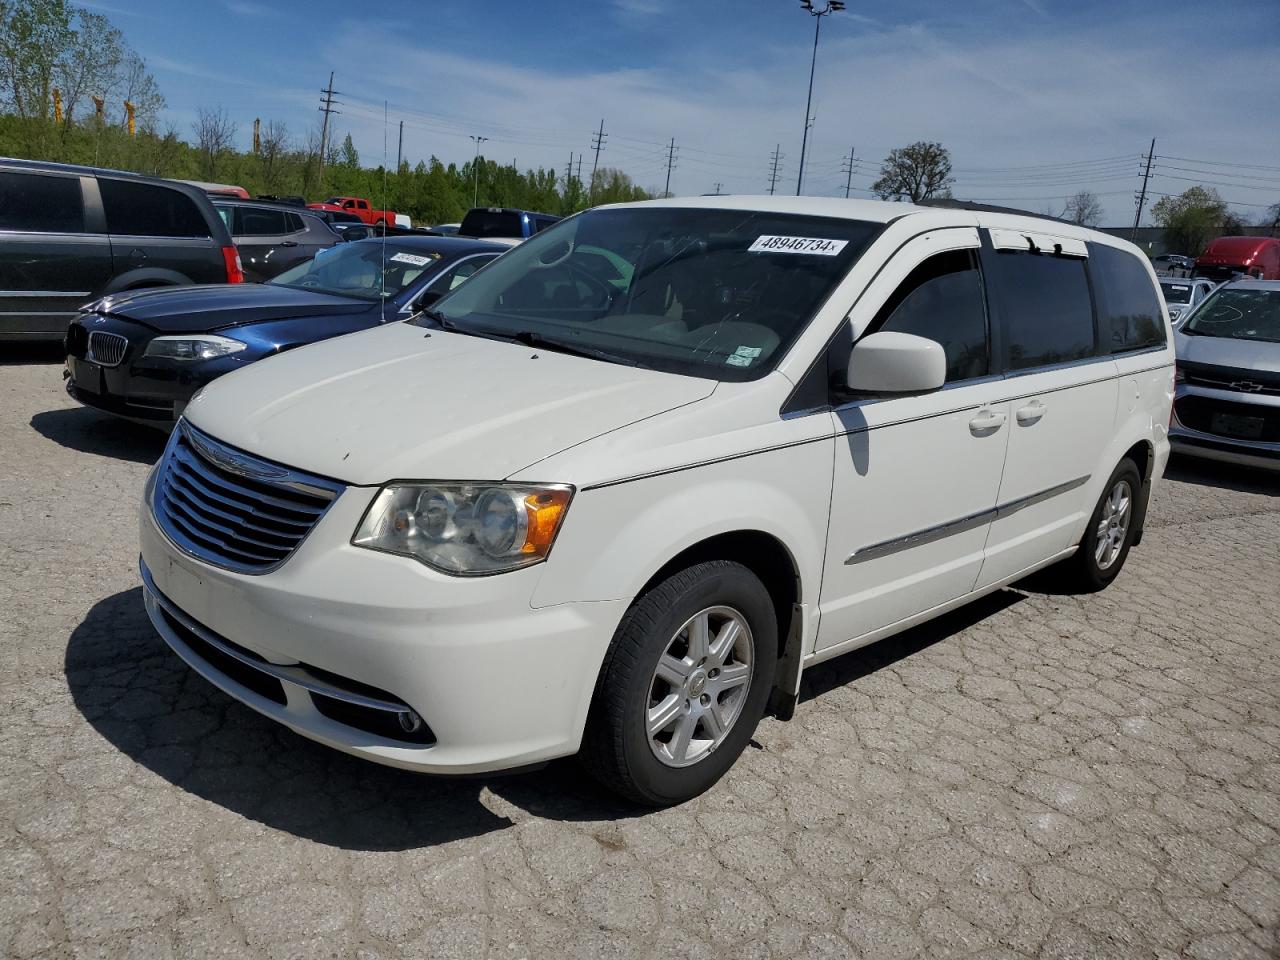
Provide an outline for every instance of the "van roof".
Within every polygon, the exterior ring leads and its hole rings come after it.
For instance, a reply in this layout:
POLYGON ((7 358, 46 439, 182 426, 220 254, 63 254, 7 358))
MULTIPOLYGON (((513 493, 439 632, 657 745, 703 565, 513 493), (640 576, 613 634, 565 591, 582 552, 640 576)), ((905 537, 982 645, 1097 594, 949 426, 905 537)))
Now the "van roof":
POLYGON ((953 224, 992 226, 1040 231, 1057 236, 1102 243, 1128 249, 1132 247, 1128 242, 1101 232, 1037 213, 958 201, 935 205, 922 205, 892 201, 822 197, 791 197, 763 195, 712 195, 708 196, 670 198, 608 205, 610 209, 661 207, 733 210, 847 219, 886 224, 908 217, 926 217, 940 225, 953 224))

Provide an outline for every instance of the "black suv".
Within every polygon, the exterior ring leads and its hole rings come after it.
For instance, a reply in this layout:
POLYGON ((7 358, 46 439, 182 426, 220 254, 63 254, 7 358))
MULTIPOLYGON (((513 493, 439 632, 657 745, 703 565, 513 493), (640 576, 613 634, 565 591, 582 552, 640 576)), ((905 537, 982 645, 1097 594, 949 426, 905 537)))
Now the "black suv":
POLYGON ((222 220, 201 189, 179 183, 109 170, 0 158, 0 339, 61 340, 78 307, 105 294, 146 287, 243 281, 238 253, 222 220))
POLYGON ((213 205, 228 229, 239 252, 247 281, 260 282, 273 278, 288 269, 310 259, 318 252, 342 242, 343 238, 314 212, 284 203, 212 198, 213 205))

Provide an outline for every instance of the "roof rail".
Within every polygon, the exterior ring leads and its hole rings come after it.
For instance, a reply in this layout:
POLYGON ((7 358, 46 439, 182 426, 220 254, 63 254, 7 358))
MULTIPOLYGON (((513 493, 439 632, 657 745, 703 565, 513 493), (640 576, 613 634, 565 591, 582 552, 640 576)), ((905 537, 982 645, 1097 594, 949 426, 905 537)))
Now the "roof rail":
POLYGON ((958 209, 979 212, 1002 213, 1031 217, 1076 226, 1080 226, 1071 221, 1050 215, 1021 209, 952 198, 930 198, 916 201, 916 205, 920 206, 958 209))

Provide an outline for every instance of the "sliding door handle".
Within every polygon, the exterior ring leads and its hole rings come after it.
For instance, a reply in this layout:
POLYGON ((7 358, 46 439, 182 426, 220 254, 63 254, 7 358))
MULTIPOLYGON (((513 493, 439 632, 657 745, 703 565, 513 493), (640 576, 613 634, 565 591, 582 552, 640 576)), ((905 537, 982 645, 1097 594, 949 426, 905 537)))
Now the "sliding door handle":
POLYGON ((969 421, 969 426, 972 433, 981 434, 998 430, 1007 420, 1006 414, 993 411, 985 407, 980 409, 977 415, 969 421))
POLYGON ((1020 408, 1016 412, 1016 418, 1018 423, 1022 425, 1032 425, 1039 421, 1048 410, 1038 399, 1029 404, 1020 408))

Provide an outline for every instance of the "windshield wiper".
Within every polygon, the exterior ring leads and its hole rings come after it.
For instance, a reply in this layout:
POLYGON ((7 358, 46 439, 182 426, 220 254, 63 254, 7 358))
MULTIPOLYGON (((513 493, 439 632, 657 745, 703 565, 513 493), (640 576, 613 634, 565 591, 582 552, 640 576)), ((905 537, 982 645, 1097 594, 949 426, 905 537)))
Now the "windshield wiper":
POLYGON ((640 366, 635 360, 593 348, 582 346, 546 336, 536 331, 522 330, 508 336, 512 342, 521 343, 529 347, 540 348, 571 355, 629 366, 640 366))

